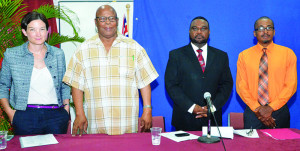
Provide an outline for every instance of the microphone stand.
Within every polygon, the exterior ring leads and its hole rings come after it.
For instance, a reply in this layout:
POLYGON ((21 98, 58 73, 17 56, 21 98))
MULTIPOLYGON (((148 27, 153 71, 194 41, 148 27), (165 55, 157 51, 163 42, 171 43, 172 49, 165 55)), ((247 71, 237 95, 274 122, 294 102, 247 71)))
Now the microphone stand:
POLYGON ((211 108, 210 110, 211 107, 209 103, 207 103, 208 112, 207 113, 208 123, 207 132, 207 136, 202 136, 198 138, 198 142, 207 143, 216 143, 220 141, 220 138, 213 136, 211 136, 211 123, 210 114, 214 114, 215 113, 211 112, 211 108))

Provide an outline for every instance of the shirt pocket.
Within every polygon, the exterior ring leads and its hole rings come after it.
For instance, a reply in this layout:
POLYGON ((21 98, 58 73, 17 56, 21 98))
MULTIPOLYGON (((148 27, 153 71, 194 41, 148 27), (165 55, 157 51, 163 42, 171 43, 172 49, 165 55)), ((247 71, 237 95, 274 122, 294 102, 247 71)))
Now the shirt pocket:
POLYGON ((111 63, 112 69, 112 75, 118 75, 122 78, 132 78, 134 75, 134 70, 135 66, 134 64, 134 60, 132 56, 120 56, 118 57, 112 57, 112 65, 111 63))

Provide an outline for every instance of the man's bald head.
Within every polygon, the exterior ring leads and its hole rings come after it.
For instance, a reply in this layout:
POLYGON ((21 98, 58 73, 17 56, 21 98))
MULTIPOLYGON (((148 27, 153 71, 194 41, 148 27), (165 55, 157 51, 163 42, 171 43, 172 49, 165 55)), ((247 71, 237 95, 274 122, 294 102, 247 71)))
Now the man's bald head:
POLYGON ((109 5, 103 5, 99 7, 96 12, 96 18, 98 14, 99 14, 104 10, 108 10, 112 11, 115 15, 115 17, 117 17, 117 13, 114 8, 109 5))

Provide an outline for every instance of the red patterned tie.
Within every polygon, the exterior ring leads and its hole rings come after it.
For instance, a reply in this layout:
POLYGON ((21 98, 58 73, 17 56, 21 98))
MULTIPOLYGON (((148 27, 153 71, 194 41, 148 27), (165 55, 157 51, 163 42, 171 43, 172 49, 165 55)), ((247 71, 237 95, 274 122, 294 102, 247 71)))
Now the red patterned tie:
POLYGON ((202 51, 204 51, 202 49, 198 49, 197 52, 198 52, 198 56, 197 57, 200 64, 203 72, 205 71, 205 63, 204 59, 202 55, 202 51))
POLYGON ((266 52, 267 49, 265 48, 262 49, 263 53, 263 54, 260 60, 259 69, 259 73, 258 90, 258 100, 261 105, 264 105, 268 103, 269 102, 268 87, 268 60, 266 52))

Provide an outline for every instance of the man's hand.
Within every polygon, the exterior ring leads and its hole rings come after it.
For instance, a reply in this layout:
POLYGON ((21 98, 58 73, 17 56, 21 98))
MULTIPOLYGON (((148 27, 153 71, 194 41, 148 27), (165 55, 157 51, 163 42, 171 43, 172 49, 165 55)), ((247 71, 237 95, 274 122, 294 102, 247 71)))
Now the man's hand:
MULTIPOLYGON (((142 133, 143 132, 150 131, 150 129, 152 126, 152 109, 147 107, 143 109, 143 113, 141 119, 141 125, 140 125, 142 133)), ((145 106, 150 105, 151 107, 151 87, 149 83, 148 85, 140 89, 141 94, 143 101, 143 105, 145 106)))
POLYGON ((149 132, 151 127, 152 127, 152 109, 150 108, 144 108, 143 113, 141 119, 141 123, 140 128, 141 126, 141 132, 149 132))
POLYGON ((276 125, 275 120, 272 116, 273 109, 269 106, 268 105, 266 106, 261 106, 255 109, 255 114, 260 121, 265 125, 270 128, 275 128, 276 125))
POLYGON ((85 116, 86 115, 80 115, 82 116, 77 115, 73 124, 72 135, 73 136, 74 136, 78 133, 77 132, 79 128, 79 136, 81 136, 84 130, 85 133, 87 133, 88 122, 85 116))
POLYGON ((72 135, 73 136, 75 136, 77 133, 79 128, 79 136, 81 136, 84 130, 86 134, 87 132, 88 122, 84 112, 83 105, 83 91, 74 87, 72 87, 72 97, 74 102, 76 114, 75 120, 73 124, 72 135))
POLYGON ((193 114, 197 115, 196 116, 196 118, 198 118, 207 117, 207 113, 208 109, 207 111, 207 106, 204 106, 202 107, 196 104, 194 110, 193 109, 193 114))

